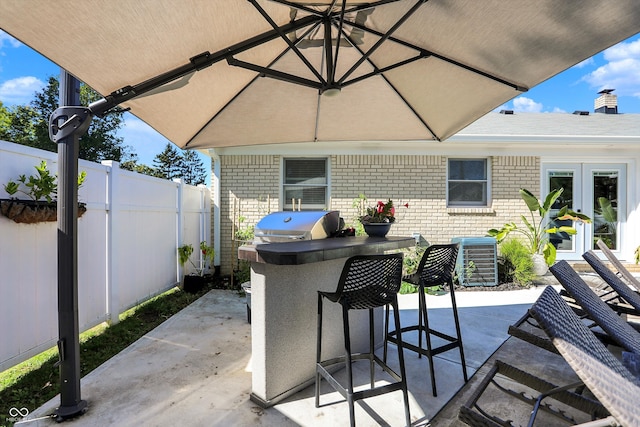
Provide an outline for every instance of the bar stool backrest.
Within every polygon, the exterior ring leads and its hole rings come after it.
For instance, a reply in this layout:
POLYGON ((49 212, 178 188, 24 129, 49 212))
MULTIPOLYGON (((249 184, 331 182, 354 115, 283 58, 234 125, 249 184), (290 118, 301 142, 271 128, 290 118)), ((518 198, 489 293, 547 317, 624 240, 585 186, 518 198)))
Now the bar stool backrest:
POLYGON ((452 285, 459 244, 435 244, 428 247, 423 255, 418 268, 418 273, 423 286, 434 286, 446 284, 452 285))
POLYGON ((402 276, 403 253, 392 254, 357 256, 349 258, 345 263, 336 292, 339 303, 345 305, 349 309, 366 309, 383 306, 393 301, 400 288, 402 276))

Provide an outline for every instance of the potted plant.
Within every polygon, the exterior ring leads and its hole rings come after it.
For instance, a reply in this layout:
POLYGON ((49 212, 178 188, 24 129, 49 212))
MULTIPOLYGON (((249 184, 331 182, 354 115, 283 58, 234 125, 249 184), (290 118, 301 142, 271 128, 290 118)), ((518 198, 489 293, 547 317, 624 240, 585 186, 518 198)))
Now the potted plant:
POLYGON ((197 273, 185 274, 183 281, 183 288, 186 292, 195 293, 202 289, 205 283, 204 273, 205 271, 213 260, 215 250, 204 241, 200 242, 200 252, 197 264, 191 259, 194 249, 191 244, 186 244, 178 247, 178 260, 182 268, 188 261, 197 273))
MULTIPOLYGON (((0 212, 7 217, 18 223, 29 223, 57 221, 57 205, 56 201, 57 191, 56 177, 48 171, 46 161, 42 160, 40 164, 35 166, 36 174, 28 176, 20 175, 17 181, 9 180, 4 186, 4 190, 11 198, 0 200, 0 212), (15 196, 19 193, 26 195, 30 200, 19 199, 15 196)), ((86 179, 86 172, 82 171, 78 176, 77 184, 79 189, 86 179)), ((78 218, 87 211, 85 203, 78 203, 78 218)))
MULTIPOLYGON (((371 207, 365 207, 367 199, 364 195, 360 195, 358 200, 361 214, 358 219, 363 226, 364 230, 369 236, 376 237, 384 237, 389 231, 392 224, 396 221, 395 212, 395 208, 392 200, 390 199, 386 202, 378 201, 376 205, 371 207)), ((403 206, 408 207, 408 203, 403 206)))
POLYGON ((530 212, 531 218, 521 215, 521 219, 526 228, 520 228, 514 222, 506 223, 502 228, 488 230, 489 235, 495 237, 499 244, 512 232, 520 233, 526 237, 525 243, 529 251, 534 257, 534 265, 537 259, 543 258, 544 272, 537 270, 536 275, 546 274, 546 268, 554 264, 556 257, 556 248, 549 240, 549 235, 557 233, 565 233, 569 235, 575 235, 577 231, 573 226, 555 226, 555 221, 569 220, 575 222, 591 223, 590 217, 570 210, 567 205, 562 206, 555 217, 549 217, 549 212, 565 189, 561 188, 550 192, 542 202, 535 197, 531 192, 525 189, 520 189, 520 195, 530 212))

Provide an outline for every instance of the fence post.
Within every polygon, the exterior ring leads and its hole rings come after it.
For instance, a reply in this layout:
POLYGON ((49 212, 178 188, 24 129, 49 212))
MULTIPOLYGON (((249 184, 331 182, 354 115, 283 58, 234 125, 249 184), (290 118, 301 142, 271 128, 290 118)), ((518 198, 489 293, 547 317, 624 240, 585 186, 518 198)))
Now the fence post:
POLYGON ((221 264, 221 258, 220 254, 221 252, 220 229, 221 231, 220 217, 221 195, 220 196, 221 182, 221 162, 220 158, 212 148, 209 152, 213 162, 212 181, 211 191, 213 192, 212 210, 213 220, 213 236, 214 258, 214 266, 219 269, 221 264))
POLYGON ((203 184, 198 184, 199 194, 199 210, 199 229, 200 241, 205 241, 207 245, 211 245, 211 234, 210 230, 209 225, 210 218, 207 218, 207 202, 206 198, 207 192, 207 187, 203 184))
POLYGON ((115 253, 115 248, 119 247, 122 234, 118 228, 118 224, 121 220, 120 215, 120 204, 118 199, 121 173, 118 161, 107 160, 100 163, 107 167, 106 180, 107 195, 106 206, 106 261, 106 305, 108 324, 113 325, 119 322, 119 285, 116 279, 119 267, 115 253))
POLYGON ((176 184, 177 197, 176 198, 176 282, 181 283, 183 272, 183 268, 180 264, 177 254, 177 248, 184 244, 184 220, 185 222, 184 214, 184 184, 181 179, 177 178, 172 179, 176 184))

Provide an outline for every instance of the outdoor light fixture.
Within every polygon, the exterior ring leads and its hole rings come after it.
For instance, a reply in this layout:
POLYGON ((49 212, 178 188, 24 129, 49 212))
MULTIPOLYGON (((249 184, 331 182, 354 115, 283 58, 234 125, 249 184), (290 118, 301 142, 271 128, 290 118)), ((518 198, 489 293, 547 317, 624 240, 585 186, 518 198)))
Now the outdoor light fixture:
POLYGON ((340 94, 341 90, 339 87, 330 87, 332 88, 328 88, 321 91, 321 94, 327 97, 334 97, 340 94))

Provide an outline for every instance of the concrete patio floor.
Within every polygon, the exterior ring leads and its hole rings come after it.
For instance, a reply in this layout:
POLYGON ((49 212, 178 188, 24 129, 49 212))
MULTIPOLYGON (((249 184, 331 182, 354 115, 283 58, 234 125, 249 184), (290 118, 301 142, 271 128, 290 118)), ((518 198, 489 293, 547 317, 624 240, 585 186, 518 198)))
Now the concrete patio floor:
MULTIPOLYGON (((247 322, 245 298, 232 291, 212 290, 82 379, 82 397, 90 404, 87 413, 64 424, 76 426, 165 426, 182 424, 192 426, 327 426, 348 425, 348 408, 346 402, 336 393, 324 386, 320 408, 315 408, 313 385, 270 408, 264 409, 249 400, 251 389, 251 345, 250 326, 247 322)), ((550 365, 545 360, 550 354, 532 358, 533 345, 508 337, 507 328, 521 317, 544 288, 539 286, 524 290, 510 291, 456 292, 468 371, 471 380, 465 387, 457 349, 436 356, 435 367, 438 391, 438 397, 432 397, 427 358, 418 358, 414 352, 405 351, 412 426, 453 426, 462 425, 457 419, 457 410, 481 378, 494 358, 499 357, 511 363, 520 361, 533 368, 550 371, 550 365)), ((395 392, 356 403, 356 422, 358 426, 404 426, 404 415, 401 392, 395 392)), ((429 317, 433 328, 452 333, 450 298, 448 294, 443 296, 428 296, 429 317)), ((31 413, 17 425, 30 427, 56 425, 50 416, 59 404, 59 396, 31 413)), ((400 295, 401 322, 405 327, 417 319, 417 294, 400 295)), ((391 365, 395 367, 395 346, 390 346, 391 365)))

